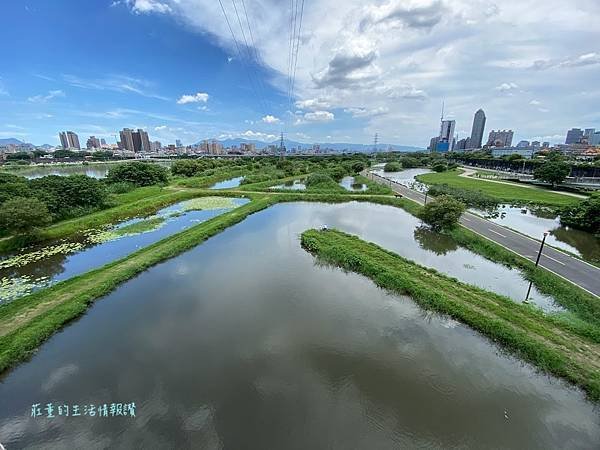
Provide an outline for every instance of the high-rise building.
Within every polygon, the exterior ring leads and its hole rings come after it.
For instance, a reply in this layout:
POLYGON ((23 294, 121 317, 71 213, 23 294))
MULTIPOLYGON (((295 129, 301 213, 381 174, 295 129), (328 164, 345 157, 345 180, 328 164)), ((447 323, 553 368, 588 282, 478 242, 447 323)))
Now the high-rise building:
POLYGON ((79 140, 77 134, 71 131, 64 132, 59 132, 59 136, 63 149, 75 149, 80 150, 80 145, 79 140))
POLYGON ((521 140, 517 145, 518 148, 529 147, 531 145, 530 141, 526 140, 521 140))
POLYGON ((595 132, 588 138, 589 140, 588 141, 589 145, 594 146, 600 146, 600 131, 596 132, 595 132))
POLYGON ((103 138, 101 138, 100 141, 100 145, 102 146, 106 146, 107 144, 106 145, 106 140, 103 138))
POLYGON ((581 143, 582 139, 583 139, 584 133, 581 129, 577 128, 574 128, 568 131, 566 139, 565 144, 569 145, 570 144, 574 144, 581 143))
POLYGON ((96 149, 101 147, 101 143, 99 139, 94 136, 90 136, 87 141, 86 144, 86 148, 89 149, 96 149))
POLYGON ((452 142, 454 138, 454 133, 456 122, 455 120, 442 120, 441 125, 440 136, 440 140, 444 142, 452 142))
POLYGON ((596 132, 595 128, 587 128, 589 129, 585 129, 584 133, 584 137, 588 138, 596 132))
POLYGON ((540 147, 541 145, 540 141, 533 141, 531 144, 532 147, 540 147))
POLYGON ((542 144, 542 147, 545 148, 549 148, 550 146, 550 142, 546 141, 545 140, 542 144))
POLYGON ((120 137, 121 147, 122 149, 134 152, 133 130, 128 128, 124 128, 120 133, 120 137))
POLYGON ((514 134, 513 130, 505 130, 499 131, 492 130, 489 134, 487 145, 491 147, 511 147, 514 134))
POLYGON ((486 117, 485 112, 480 108, 475 114, 473 122, 471 137, 469 142, 470 148, 478 149, 482 147, 484 133, 486 122, 486 117))
POLYGON ((152 152, 157 152, 162 149, 162 145, 160 141, 153 141, 155 142, 151 142, 150 147, 152 152))
POLYGON ((147 132, 141 129, 137 129, 137 134, 139 134, 141 143, 141 147, 140 151, 145 152, 150 152, 151 150, 150 142, 149 137, 147 132))
POLYGON ((182 147, 182 144, 181 140, 177 139, 176 140, 176 147, 182 147))

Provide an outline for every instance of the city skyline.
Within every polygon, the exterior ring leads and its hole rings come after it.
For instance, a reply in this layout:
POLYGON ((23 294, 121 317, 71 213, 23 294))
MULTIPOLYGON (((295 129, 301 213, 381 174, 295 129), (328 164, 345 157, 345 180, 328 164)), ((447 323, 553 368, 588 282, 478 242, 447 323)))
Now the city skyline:
MULTIPOLYGON (((145 129, 162 142, 180 139, 186 145, 208 138, 243 138, 274 142, 283 130, 290 139, 302 142, 344 142, 369 143, 376 132, 387 142, 426 148, 429 137, 437 132, 440 99, 446 99, 446 119, 455 121, 458 138, 470 137, 473 111, 483 107, 488 118, 487 129, 515 129, 515 140, 563 142, 565 131, 575 126, 600 128, 600 113, 595 106, 600 98, 595 82, 600 70, 600 54, 593 45, 600 33, 591 24, 600 6, 591 2, 551 2, 553 14, 550 19, 527 14, 537 0, 524 4, 510 0, 500 6, 483 0, 478 9, 463 1, 374 2, 368 5, 354 0, 336 6, 335 18, 327 15, 333 4, 329 1, 314 1, 306 11, 299 51, 295 93, 291 101, 286 94, 286 57, 274 35, 286 35, 286 28, 275 2, 264 0, 248 3, 253 42, 248 42, 252 61, 238 55, 218 3, 203 1, 140 0, 79 2, 60 0, 50 5, 28 2, 1 6, 10 19, 0 31, 3 42, 16 42, 4 51, 7 63, 0 70, 0 138, 12 137, 36 144, 60 144, 55 130, 67 130, 116 142, 113 129, 145 129), (22 24, 28 23, 28 39, 12 40, 22 24), (50 46, 56 51, 43 52, 50 46)), ((235 17, 228 3, 225 12, 235 17)), ((241 43, 240 29, 233 29, 241 43)))

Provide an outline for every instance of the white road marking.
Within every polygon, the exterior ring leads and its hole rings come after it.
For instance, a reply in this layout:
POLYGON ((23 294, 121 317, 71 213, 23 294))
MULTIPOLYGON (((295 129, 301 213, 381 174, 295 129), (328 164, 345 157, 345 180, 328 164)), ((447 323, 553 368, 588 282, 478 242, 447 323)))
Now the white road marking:
POLYGON ((470 222, 472 220, 466 217, 463 217, 462 216, 463 220, 470 222))
POLYGON ((543 256, 556 262, 557 263, 562 264, 560 265, 566 266, 566 264, 558 260, 547 255, 543 254, 542 256, 543 256))
POLYGON ((489 231, 494 233, 502 237, 506 238, 506 236, 494 230, 490 229, 488 229, 489 231))

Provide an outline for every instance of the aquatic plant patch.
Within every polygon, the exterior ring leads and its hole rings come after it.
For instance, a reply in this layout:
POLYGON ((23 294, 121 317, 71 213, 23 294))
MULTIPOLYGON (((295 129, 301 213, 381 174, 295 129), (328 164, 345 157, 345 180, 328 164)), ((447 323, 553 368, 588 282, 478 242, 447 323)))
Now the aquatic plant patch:
POLYGON ((237 207, 234 199, 225 197, 200 197, 184 201, 181 205, 180 211, 187 212, 187 211, 208 210, 225 209, 229 209, 237 207))
POLYGON ((42 249, 26 253, 22 253, 5 259, 0 262, 0 269, 13 268, 22 267, 31 263, 59 254, 68 254, 76 252, 82 249, 84 245, 78 242, 66 242, 63 243, 43 248, 42 249))

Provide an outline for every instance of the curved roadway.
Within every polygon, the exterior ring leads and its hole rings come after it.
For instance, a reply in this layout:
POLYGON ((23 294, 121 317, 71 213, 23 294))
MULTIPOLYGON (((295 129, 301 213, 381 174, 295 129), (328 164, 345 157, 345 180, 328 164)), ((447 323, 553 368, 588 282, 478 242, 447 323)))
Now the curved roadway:
MULTIPOLYGON (((539 265, 600 298, 600 268, 558 250, 546 244, 542 254, 539 265)), ((536 260, 540 245, 539 241, 487 220, 469 212, 465 212, 459 222, 466 228, 504 247, 513 252, 534 262, 536 260)), ((425 194, 415 191, 393 181, 370 172, 368 176, 373 180, 390 186, 396 192, 420 204, 424 204, 425 194)))

